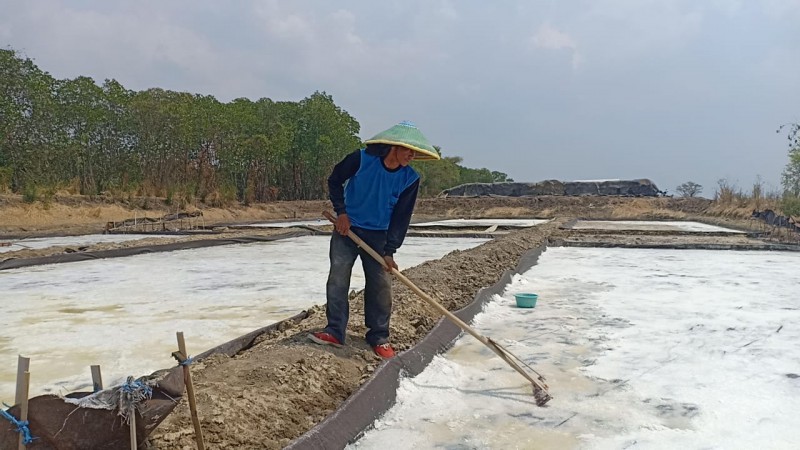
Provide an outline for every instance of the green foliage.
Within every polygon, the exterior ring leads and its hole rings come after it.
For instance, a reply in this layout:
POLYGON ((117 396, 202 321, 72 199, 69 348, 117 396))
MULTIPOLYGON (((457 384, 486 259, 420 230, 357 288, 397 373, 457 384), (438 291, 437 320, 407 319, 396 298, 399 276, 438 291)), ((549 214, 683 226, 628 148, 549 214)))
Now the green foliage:
POLYGON ((11 182, 13 171, 11 167, 4 167, 0 166, 0 193, 11 192, 11 182))
POLYGON ((795 197, 800 196, 800 123, 793 123, 781 126, 778 130, 779 134, 785 127, 789 130, 787 135, 789 150, 788 154, 789 160, 782 174, 782 182, 784 191, 795 197))
POLYGON ((494 182, 496 183, 501 182, 514 182, 514 180, 508 177, 505 173, 497 171, 492 171, 491 173, 493 181, 494 182))
POLYGON ((454 157, 445 157, 440 160, 412 162, 412 166, 420 175, 420 197, 427 197, 435 196, 445 189, 459 184, 460 176, 460 169, 458 164, 462 158, 454 157))
POLYGON ((788 194, 785 194, 782 198, 780 203, 780 207, 784 214, 789 216, 800 217, 800 196, 788 194))
POLYGON ((29 203, 35 203, 38 199, 38 191, 35 185, 31 184, 24 185, 22 192, 22 197, 24 202, 29 203))
POLYGON ((694 197, 698 195, 702 192, 703 187, 695 182, 689 181, 680 185, 676 188, 676 192, 683 197, 694 197))
MULTIPOLYGON (((128 90, 115 80, 106 80, 100 85, 88 77, 58 80, 39 69, 33 61, 10 50, 0 50, 0 189, 20 193, 30 202, 52 198, 56 187, 68 186, 70 192, 117 198, 164 197, 169 205, 182 206, 197 199, 216 205, 284 200, 320 199, 327 197, 327 178, 333 167, 347 154, 361 147, 359 123, 348 113, 335 104, 332 97, 324 92, 317 92, 298 102, 275 102, 267 98, 257 100, 239 99, 224 104, 213 97, 153 88, 138 92, 128 90)), ((510 181, 504 173, 461 167, 459 157, 447 157, 440 161, 415 164, 423 179, 423 195, 435 195, 445 189, 468 182, 510 181)))
MULTIPOLYGON (((475 183, 513 182, 505 173, 484 169, 473 169, 461 166, 463 158, 455 156, 453 157, 445 157, 437 161, 422 161, 412 162, 412 166, 421 176, 420 196, 425 197, 435 196, 445 190, 462 184, 475 183)), ((441 149, 435 146, 436 151, 441 155, 441 149)))

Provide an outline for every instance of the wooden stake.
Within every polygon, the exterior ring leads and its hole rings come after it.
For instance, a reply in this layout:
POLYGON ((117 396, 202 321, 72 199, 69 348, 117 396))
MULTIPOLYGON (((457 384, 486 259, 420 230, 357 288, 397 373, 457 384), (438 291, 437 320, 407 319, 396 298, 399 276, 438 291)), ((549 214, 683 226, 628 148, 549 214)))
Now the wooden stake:
POLYGON ((93 392, 98 392, 103 389, 103 385, 100 366, 98 365, 91 365, 90 368, 92 377, 93 387, 93 392))
MULTIPOLYGON (((30 372, 26 370, 23 374, 22 379, 22 392, 19 391, 19 384, 20 380, 18 380, 18 387, 17 396, 21 396, 23 399, 20 404, 21 404, 20 421, 24 422, 28 420, 28 401, 30 377, 30 372)), ((19 450, 25 450, 26 446, 24 442, 24 437, 23 432, 19 434, 18 446, 19 450)))
POLYGON ((15 399, 15 404, 22 404, 23 401, 27 399, 27 387, 23 386, 24 380, 24 374, 29 371, 30 363, 30 359, 19 355, 18 360, 17 381, 15 399))
MULTIPOLYGON (((186 386, 192 421, 194 426, 196 436, 197 448, 200 450, 205 450, 204 442, 196 405, 196 401, 194 391, 189 365, 183 365, 184 379, 186 386)), ((177 332, 177 337, 180 355, 178 356, 181 363, 188 358, 183 332, 177 332)))

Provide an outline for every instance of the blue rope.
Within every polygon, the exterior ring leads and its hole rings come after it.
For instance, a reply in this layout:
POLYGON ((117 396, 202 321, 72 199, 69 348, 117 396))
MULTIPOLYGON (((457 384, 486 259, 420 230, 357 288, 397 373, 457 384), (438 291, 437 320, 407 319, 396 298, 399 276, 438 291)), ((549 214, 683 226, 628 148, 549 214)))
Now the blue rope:
POLYGON ((119 387, 124 392, 130 394, 139 393, 136 391, 140 390, 144 392, 141 393, 148 398, 152 396, 152 388, 146 384, 142 382, 137 380, 137 381, 126 382, 119 387))
MULTIPOLYGON (((27 445, 31 443, 38 438, 32 437, 30 432, 29 425, 29 421, 20 421, 16 419, 13 415, 4 410, 0 410, 0 415, 8 420, 16 427, 15 431, 23 435, 23 444, 27 446, 27 445)), ((4 406, 11 407, 7 404, 3 403, 4 406)))
POLYGON ((194 360, 195 359, 191 356, 188 356, 185 360, 179 363, 179 365, 183 366, 187 366, 192 364, 194 360))

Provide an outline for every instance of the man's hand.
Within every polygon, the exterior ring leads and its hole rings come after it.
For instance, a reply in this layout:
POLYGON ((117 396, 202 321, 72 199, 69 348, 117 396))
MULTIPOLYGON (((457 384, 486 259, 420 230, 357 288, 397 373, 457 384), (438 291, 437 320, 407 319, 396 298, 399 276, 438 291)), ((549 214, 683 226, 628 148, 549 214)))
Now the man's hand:
POLYGON ((394 269, 399 270, 398 266, 394 260, 392 255, 384 255, 384 260, 386 264, 386 266, 385 270, 390 273, 391 273, 393 268, 394 269))
POLYGON ((339 234, 343 236, 347 236, 351 225, 349 218, 347 214, 341 214, 337 216, 335 224, 335 229, 339 234))

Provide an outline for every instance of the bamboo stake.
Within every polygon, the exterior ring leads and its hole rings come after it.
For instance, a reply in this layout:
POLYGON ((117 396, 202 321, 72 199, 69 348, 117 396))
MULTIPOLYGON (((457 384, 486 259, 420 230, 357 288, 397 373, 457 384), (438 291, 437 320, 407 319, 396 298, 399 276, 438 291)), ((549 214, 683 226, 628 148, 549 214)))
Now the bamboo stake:
MULTIPOLYGON (((194 390, 190 369, 188 365, 183 365, 184 380, 186 385, 191 416, 196 436, 197 448, 200 450, 204 450, 205 448, 202 432, 198 415, 194 390)), ((177 337, 179 349, 178 356, 174 353, 172 355, 178 359, 179 363, 183 363, 188 357, 183 332, 177 332, 177 337)))
MULTIPOLYGON (((17 396, 21 396, 23 399, 21 403, 20 421, 25 423, 28 419, 28 411, 29 403, 28 398, 29 394, 30 372, 26 370, 23 374, 22 378, 22 392, 19 391, 19 386, 20 380, 18 380, 18 387, 17 396)), ((20 432, 18 440, 18 450, 25 450, 26 446, 24 442, 24 435, 20 432)))
POLYGON ((91 365, 90 368, 92 377, 93 387, 93 392, 98 392, 103 389, 103 385, 100 366, 98 365, 91 365))
MULTIPOLYGON (((552 398, 547 391, 548 387, 544 382, 544 377, 538 373, 536 379, 518 365, 514 359, 521 361, 515 355, 490 338, 484 337, 420 289, 397 269, 391 267, 391 272, 402 282, 420 297, 440 312, 457 326, 474 337, 493 351, 532 384, 534 397, 538 406, 543 406, 552 398)), ((352 231, 348 231, 347 236, 353 240, 357 246, 363 249, 381 264, 384 268, 388 268, 384 258, 362 240, 352 231)), ((335 224, 336 220, 327 210, 322 213, 329 221, 335 224)), ((334 233, 338 232, 334 229, 334 233)))

